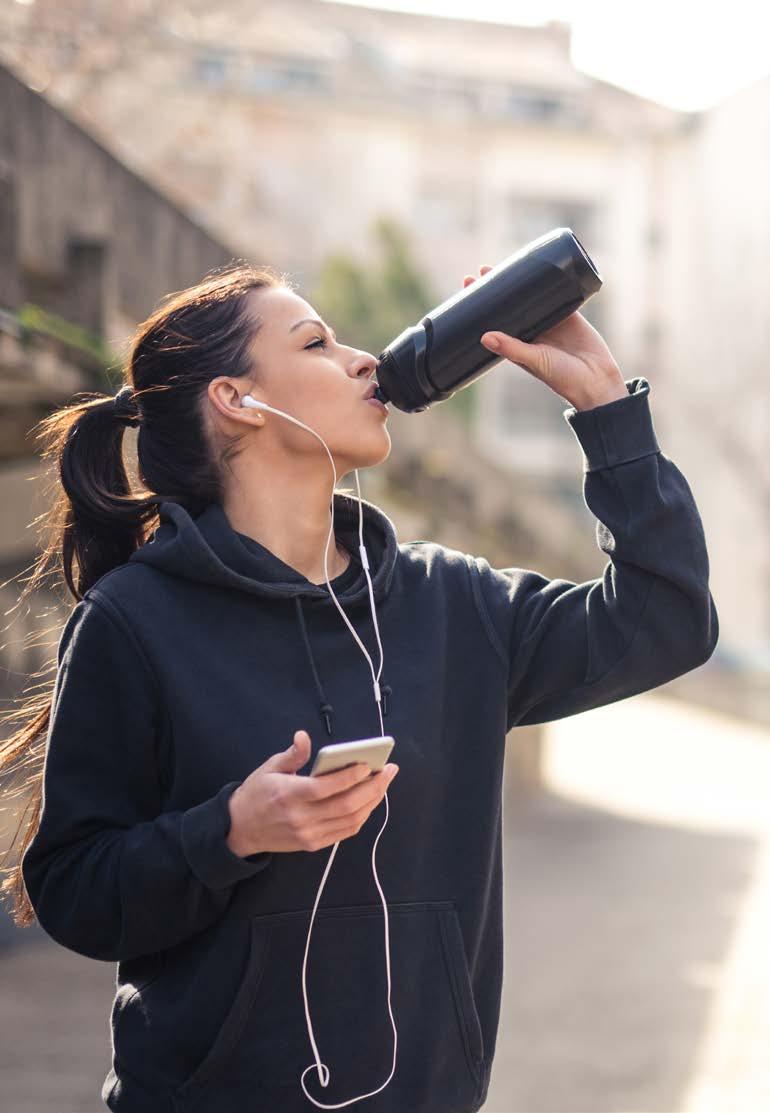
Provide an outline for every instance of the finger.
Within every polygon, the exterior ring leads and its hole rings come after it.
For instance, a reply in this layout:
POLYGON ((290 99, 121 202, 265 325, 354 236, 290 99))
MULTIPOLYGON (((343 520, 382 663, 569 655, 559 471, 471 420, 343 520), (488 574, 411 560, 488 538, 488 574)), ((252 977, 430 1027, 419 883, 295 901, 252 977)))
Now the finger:
POLYGON ((499 332, 487 332, 482 335, 481 343, 491 351, 520 365, 535 375, 540 378, 547 378, 550 372, 551 364, 550 354, 546 345, 528 343, 499 332))
POLYGON ((324 847, 342 839, 353 837, 365 824, 374 810, 382 802, 382 796, 376 801, 375 806, 363 808, 350 815, 321 823, 311 828, 310 837, 316 842, 321 842, 324 847))
POLYGON ((312 803, 311 808, 314 821, 332 820, 336 818, 341 821, 347 819, 362 808, 372 808, 377 805, 397 772, 397 767, 390 763, 378 774, 370 776, 367 780, 330 799, 312 803))
MULTIPOLYGON (((475 280, 475 275, 469 274, 465 276, 463 282, 463 286, 466 287, 475 280)), ((482 276, 488 272, 493 268, 489 265, 480 265, 480 275, 482 276)))
POLYGON ((369 765, 360 761, 336 771, 312 777, 303 777, 297 778, 297 795, 301 798, 311 801, 319 801, 346 791, 363 781, 369 779, 371 772, 369 765))
POLYGON ((370 777, 367 781, 358 784, 332 798, 309 803, 314 823, 334 820, 343 821, 362 808, 376 806, 382 798, 399 768, 391 763, 379 773, 370 777))
POLYGON ((349 826, 357 820, 361 821, 382 802, 385 793, 395 779, 387 774, 386 770, 393 767, 386 767, 382 772, 372 779, 372 785, 376 784, 376 790, 372 791, 370 785, 362 785, 352 789, 346 795, 335 800, 326 800, 321 804, 314 804, 307 814, 309 822, 317 830, 325 825, 333 826, 337 824, 341 826, 349 826), (358 788, 366 790, 364 795, 358 795, 358 788))

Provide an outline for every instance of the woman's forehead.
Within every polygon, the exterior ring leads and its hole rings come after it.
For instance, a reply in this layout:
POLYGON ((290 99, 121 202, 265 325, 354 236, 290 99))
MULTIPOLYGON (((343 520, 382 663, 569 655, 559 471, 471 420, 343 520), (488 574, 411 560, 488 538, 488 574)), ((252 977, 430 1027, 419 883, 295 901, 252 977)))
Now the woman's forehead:
POLYGON ((280 338, 286 339, 290 334, 290 329, 299 321, 309 318, 316 320, 321 319, 314 307, 299 295, 292 291, 284 288, 275 287, 257 291, 254 301, 254 315, 262 320, 261 335, 275 339, 280 338))

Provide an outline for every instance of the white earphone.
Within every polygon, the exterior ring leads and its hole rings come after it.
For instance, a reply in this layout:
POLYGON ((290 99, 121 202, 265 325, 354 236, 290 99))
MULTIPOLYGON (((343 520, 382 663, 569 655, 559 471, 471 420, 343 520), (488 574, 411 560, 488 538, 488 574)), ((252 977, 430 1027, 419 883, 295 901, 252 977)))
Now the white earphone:
MULTIPOLYGON (((381 704, 381 695, 379 681, 383 665, 383 652, 377 619, 368 559, 363 538, 363 517, 359 476, 356 468, 355 474, 359 505, 359 551, 367 582, 374 627, 380 654, 380 664, 376 676, 371 658, 340 604, 330 584, 328 573, 328 548, 334 529, 334 489, 337 483, 337 474, 332 455, 323 438, 306 424, 288 414, 246 394, 240 399, 243 407, 269 411, 285 418, 311 433, 323 444, 331 463, 334 476, 331 503, 331 522, 324 553, 324 572, 327 586, 337 608, 368 661, 372 675, 374 695, 380 720, 381 734, 385 735, 381 704)), ((324 1104, 315 1100, 305 1086, 305 1074, 314 1068, 312 1064, 303 1071, 300 1080, 304 1093, 311 1102, 322 1109, 338 1109, 373 1095, 384 1089, 391 1079, 395 1070, 397 1049, 397 1033, 391 1005, 391 969, 387 904, 377 874, 375 861, 377 844, 389 818, 389 806, 387 790, 385 794, 386 814, 385 820, 374 842, 372 853, 372 867, 375 880, 382 902, 384 914, 386 966, 388 989, 388 1008, 394 1035, 393 1061, 390 1074, 383 1084, 375 1090, 336 1104, 324 1104)), ((315 1056, 315 1064, 322 1087, 327 1087, 329 1080, 329 1068, 321 1062, 310 1019, 306 985, 306 966, 313 923, 321 894, 339 845, 337 841, 332 849, 316 896, 307 937, 302 974, 303 993, 308 1032, 315 1056)))

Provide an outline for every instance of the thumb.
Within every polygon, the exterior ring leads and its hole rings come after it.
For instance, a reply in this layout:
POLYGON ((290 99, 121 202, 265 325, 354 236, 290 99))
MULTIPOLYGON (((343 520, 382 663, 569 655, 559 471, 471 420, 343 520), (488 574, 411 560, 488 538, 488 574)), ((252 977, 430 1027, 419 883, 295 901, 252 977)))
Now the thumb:
POLYGON ((285 750, 273 755, 262 765, 263 769, 273 772, 293 773, 304 766, 310 757, 311 747, 311 741, 308 732, 304 730, 297 730, 294 735, 293 743, 285 750))
POLYGON ((551 361, 547 345, 535 343, 529 343, 503 333, 495 332, 487 332, 482 335, 481 343, 486 347, 502 357, 506 358, 527 370, 536 377, 546 381, 549 376, 551 361))

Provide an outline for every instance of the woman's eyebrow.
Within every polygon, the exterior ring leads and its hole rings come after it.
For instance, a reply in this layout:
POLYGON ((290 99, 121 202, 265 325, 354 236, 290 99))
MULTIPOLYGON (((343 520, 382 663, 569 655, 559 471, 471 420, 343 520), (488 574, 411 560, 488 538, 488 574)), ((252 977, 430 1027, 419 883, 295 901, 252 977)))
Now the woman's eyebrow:
POLYGON ((316 325, 328 331, 332 335, 335 340, 337 339, 335 331, 327 326, 321 320, 310 318, 306 318, 297 322, 289 328, 289 334, 304 324, 309 323, 316 325))

